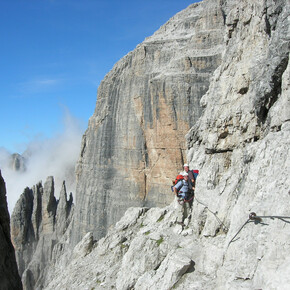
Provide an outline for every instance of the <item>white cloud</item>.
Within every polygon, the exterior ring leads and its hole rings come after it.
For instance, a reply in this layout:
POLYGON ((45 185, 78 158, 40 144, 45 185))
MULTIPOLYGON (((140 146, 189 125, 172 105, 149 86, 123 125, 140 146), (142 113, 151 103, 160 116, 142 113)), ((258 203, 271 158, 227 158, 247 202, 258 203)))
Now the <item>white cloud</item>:
POLYGON ((65 109, 63 120, 64 124, 64 128, 63 132, 49 139, 36 139, 29 144, 23 155, 27 158, 26 171, 24 172, 17 172, 8 167, 8 158, 10 155, 3 147, 0 151, 0 166, 3 177, 6 183, 8 206, 11 214, 15 204, 25 187, 31 187, 41 181, 43 184, 48 176, 54 176, 55 182, 55 195, 58 197, 63 180, 65 180, 68 192, 75 192, 75 165, 79 155, 81 139, 83 133, 79 122, 65 109))
POLYGON ((60 84, 63 80, 61 79, 41 78, 37 79, 34 79, 24 82, 19 83, 18 86, 21 92, 26 93, 36 93, 48 90, 60 84))

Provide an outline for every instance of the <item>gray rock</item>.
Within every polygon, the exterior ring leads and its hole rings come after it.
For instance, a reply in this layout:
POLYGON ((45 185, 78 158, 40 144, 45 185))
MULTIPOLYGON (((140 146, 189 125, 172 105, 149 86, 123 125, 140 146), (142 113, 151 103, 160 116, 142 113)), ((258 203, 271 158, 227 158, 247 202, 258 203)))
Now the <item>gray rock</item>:
POLYGON ((77 243, 87 231, 91 231, 97 239, 105 235, 109 226, 115 224, 130 206, 164 206, 172 201, 173 197, 169 187, 177 172, 181 170, 185 157, 185 148, 184 136, 190 127, 194 125, 202 113, 200 99, 208 89, 211 77, 214 71, 220 64, 224 43, 224 18, 222 9, 217 1, 207 1, 191 5, 171 19, 155 33, 118 62, 102 81, 98 90, 97 102, 94 114, 90 119, 88 128, 83 136, 80 158, 77 167, 76 211, 74 221, 73 242, 77 243))
POLYGON ((92 250, 93 246, 93 237, 92 233, 88 232, 83 238, 75 247, 73 251, 73 259, 75 259, 79 257, 84 257, 89 254, 92 250))
POLYGON ((175 228, 180 220, 182 208, 176 201, 166 208, 153 208, 149 210, 146 208, 129 208, 118 224, 114 227, 110 229, 108 235, 97 242, 89 253, 84 255, 82 246, 91 234, 90 232, 79 245, 75 247, 74 252, 73 259, 67 267, 62 271, 57 267, 44 289, 71 289, 80 288, 89 289, 93 288, 98 289, 108 289, 112 288, 121 289, 128 289, 134 287, 134 289, 172 289, 182 278, 187 273, 194 272, 194 267, 195 263, 192 259, 192 251, 197 251, 198 245, 193 246, 193 242, 194 236, 191 234, 187 237, 175 233, 175 228), (125 228, 119 226, 127 224, 125 228))
MULTIPOLYGON (((59 201, 57 201, 54 195, 54 182, 53 177, 48 177, 44 185, 40 183, 31 188, 26 188, 15 206, 11 219, 11 228, 12 238, 16 251, 16 255, 19 271, 22 278, 24 289, 30 290, 31 289, 42 288, 50 266, 58 262, 58 259, 70 245, 66 242, 73 211, 72 194, 68 201, 64 182, 61 191, 59 201)), ((64 255, 62 262, 66 260, 64 255)))
MULTIPOLYGON (((288 289, 290 284, 289 209, 289 169, 290 111, 289 18, 290 4, 287 0, 217 1, 207 0, 191 6, 174 17, 157 32, 119 62, 105 78, 100 87, 96 109, 84 137, 77 169, 78 185, 74 219, 52 250, 52 267, 46 270, 46 277, 41 285, 46 289, 200 289, 288 289), (183 144, 171 143, 181 138, 189 126, 193 126, 186 134, 187 159, 191 167, 201 170, 196 185, 195 198, 191 207, 187 204, 180 206, 176 200, 164 208, 150 208, 154 205, 163 205, 173 199, 169 186, 178 171, 177 166, 184 158, 183 144), (193 114, 182 115, 184 99, 188 95, 185 88, 193 87, 202 68, 210 85, 197 98, 198 105, 190 109, 193 114), (210 62, 192 59, 200 53, 207 56, 211 54, 218 58, 216 71, 210 62), (78 243, 87 231, 91 232, 74 248, 73 256, 67 246, 78 243), (248 217, 254 211, 259 217, 253 220, 248 217), (208 62, 211 68, 212 74, 206 71, 208 62), (174 109, 178 117, 171 119, 174 109), (97 241, 93 242, 92 232, 97 241), (126 213, 119 219, 126 208, 126 213)), ((52 197, 47 191, 45 203, 51 205, 46 213, 47 233, 56 228, 51 213, 59 212, 52 197)), ((33 261, 25 273, 28 277, 37 268, 37 260, 33 261)), ((20 241, 28 238, 24 235, 32 227, 27 224, 25 228, 18 230, 22 235, 20 241)), ((60 201, 63 213, 67 203, 60 201)), ((39 224, 36 219, 32 219, 32 226, 39 224)))
MULTIPOLYGON (((289 1, 255 1, 238 1, 230 0, 220 2, 224 18, 224 39, 221 63, 214 73, 207 93, 200 100, 204 111, 186 136, 188 149, 187 159, 191 167, 201 170, 196 185, 195 199, 191 208, 182 208, 175 200, 169 207, 149 209, 143 212, 141 208, 129 209, 115 227, 110 229, 105 237, 98 241, 91 253, 85 257, 72 261, 64 273, 55 272, 54 280, 47 285, 47 289, 66 289, 69 285, 74 288, 117 289, 229 289, 288 289, 290 284, 289 274, 290 238, 289 229, 290 215, 289 208, 290 196, 289 161, 290 119, 290 73, 289 54, 290 40, 289 1), (259 217, 250 220, 250 212, 255 212, 259 217), (71 283, 67 277, 75 277, 71 283)), ((172 29, 164 30, 163 33, 173 36, 172 29)), ((211 7, 211 1, 203 1, 205 7, 211 7)), ((110 115, 103 115, 102 123, 110 115)))
POLYGON ((15 171, 17 171, 24 172, 26 169, 26 158, 21 155, 17 153, 15 153, 11 155, 10 160, 10 168, 15 171))
POLYGON ((0 151, 1 154, 0 159, 0 165, 2 169, 4 168, 9 169, 13 171, 17 171, 22 173, 22 172, 26 171, 26 166, 27 160, 24 156, 17 153, 11 154, 4 148, 1 148, 0 151))
POLYGON ((6 192, 6 188, 5 183, 0 170, 0 289, 2 290, 13 289, 17 290, 22 289, 22 285, 20 277, 18 271, 16 261, 14 248, 11 242, 10 233, 10 218, 7 205, 6 192))

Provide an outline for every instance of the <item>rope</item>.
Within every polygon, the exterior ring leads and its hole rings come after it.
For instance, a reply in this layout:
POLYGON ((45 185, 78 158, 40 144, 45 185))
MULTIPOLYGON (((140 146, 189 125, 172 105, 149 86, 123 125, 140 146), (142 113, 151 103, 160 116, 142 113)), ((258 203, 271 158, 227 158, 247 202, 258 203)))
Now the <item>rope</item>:
POLYGON ((286 219, 290 219, 290 217, 288 216, 257 216, 255 212, 253 212, 249 214, 249 218, 247 220, 238 231, 231 240, 228 245, 228 246, 233 242, 236 237, 241 231, 247 223, 252 222, 257 223, 261 223, 262 219, 265 218, 275 219, 276 218, 281 220, 286 223, 290 223, 290 221, 284 220, 286 219))
POLYGON ((231 240, 228 245, 229 247, 230 244, 240 232, 244 227, 246 224, 250 222, 250 219, 248 219, 242 226, 231 240))
POLYGON ((281 220, 285 222, 286 223, 290 223, 290 221, 284 220, 286 219, 290 219, 290 217, 288 216, 255 216, 258 218, 262 218, 260 219, 265 218, 275 219, 276 218, 281 220))
POLYGON ((198 203, 202 205, 210 212, 215 216, 220 225, 220 227, 221 225, 224 231, 228 231, 227 225, 226 227, 224 224, 219 218, 216 213, 217 212, 214 212, 208 208, 208 206, 201 202, 195 197, 194 198, 198 203))
POLYGON ((255 212, 251 212, 249 216, 249 219, 253 220, 257 222, 261 222, 263 218, 267 218, 274 219, 276 218, 281 220, 285 222, 286 223, 290 223, 290 221, 284 220, 286 219, 290 219, 290 217, 288 216, 257 216, 255 212))

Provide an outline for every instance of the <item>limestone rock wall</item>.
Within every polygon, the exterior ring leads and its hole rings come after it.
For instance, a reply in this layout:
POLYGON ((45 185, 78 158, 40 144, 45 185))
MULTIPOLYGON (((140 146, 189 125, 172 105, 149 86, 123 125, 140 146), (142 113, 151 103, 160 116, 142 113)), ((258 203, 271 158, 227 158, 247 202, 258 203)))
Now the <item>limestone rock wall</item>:
POLYGON ((18 271, 16 262, 15 253, 13 246, 11 242, 10 233, 10 218, 7 205, 6 192, 6 188, 5 183, 0 170, 0 289, 3 290, 9 289, 16 290, 22 289, 22 285, 20 277, 18 271))
POLYGON ((224 48, 220 65, 214 74, 208 90, 201 100, 203 113, 186 136, 188 149, 187 157, 191 167, 200 169, 196 185, 195 197, 191 208, 187 203, 184 207, 175 202, 164 208, 130 208, 119 222, 109 230, 107 236, 88 248, 89 234, 77 247, 78 253, 64 273, 52 275, 46 289, 64 289, 69 285, 77 287, 100 289, 108 288, 127 289, 289 289, 290 255, 290 180, 289 176, 290 168, 290 66, 289 62, 290 42, 290 1, 254 0, 228 0, 219 2, 224 16, 224 48), (73 283, 67 279, 71 274, 74 278, 73 283), (252 212, 256 213, 256 218, 252 218, 252 212))
POLYGON ((185 153, 186 146, 184 136, 201 115, 200 99, 208 89, 213 72, 220 64, 224 43, 224 16, 218 1, 212 0, 192 5, 172 18, 154 34, 118 62, 103 80, 98 90, 96 109, 89 122, 89 126, 83 137, 80 157, 77 168, 76 213, 74 221, 74 241, 78 242, 87 231, 93 231, 95 238, 103 237, 108 227, 118 221, 129 206, 163 206, 172 201, 173 197, 170 189, 170 185, 178 170, 182 170, 182 165, 186 158, 185 153))
MULTIPOLYGON (((290 185, 289 173, 290 165, 289 155, 290 125, 289 62, 290 40, 290 10, 289 1, 226 1, 224 7, 227 30, 225 41, 227 45, 223 54, 222 63, 215 73, 208 92, 202 98, 201 102, 205 109, 203 115, 187 135, 188 147, 188 158, 190 165, 200 169, 200 175, 197 182, 196 201, 193 206, 194 227, 199 234, 201 246, 208 249, 201 253, 199 272, 213 274, 216 285, 225 285, 225 289, 288 289, 290 282, 285 272, 289 271, 288 261, 289 251, 289 224, 290 212, 288 206, 290 199, 289 191, 290 185), (262 217, 262 220, 248 220, 251 211, 262 217)), ((189 278, 184 286, 193 283, 189 278)))
POLYGON ((52 192, 52 182, 48 182, 41 191, 44 196, 39 201, 41 215, 36 214, 38 201, 34 192, 28 189, 18 206, 18 221, 12 231, 22 256, 18 256, 25 278, 25 288, 36 277, 37 269, 41 269, 35 284, 46 289, 173 289, 272 289, 288 289, 290 284, 289 276, 290 238, 289 224, 290 180, 289 142, 290 138, 290 67, 289 63, 290 39, 289 0, 226 0, 222 1, 206 0, 179 13, 152 36, 121 60, 105 78, 99 89, 96 110, 89 123, 89 127, 84 136, 77 171, 78 184, 73 224, 66 197, 57 204, 52 192), (192 167, 200 170, 196 185, 195 197, 191 207, 187 204, 183 207, 175 200, 166 208, 152 208, 153 205, 162 205, 172 199, 169 186, 179 167, 186 159, 192 167), (66 247, 77 242, 84 237, 72 252, 66 247), (123 218, 119 220, 126 207, 137 205, 143 206, 129 208, 123 218), (248 219, 252 211, 261 217, 248 219), (105 237, 99 239, 116 220, 105 237), (52 267, 45 269, 46 263, 51 263, 52 267), (62 208, 62 214, 58 215, 58 207, 62 208), (181 143, 186 132, 186 143, 181 143), (72 259, 68 265, 68 255, 72 259))
POLYGON ((30 188, 26 188, 15 206, 11 219, 11 234, 13 243, 15 247, 19 272, 22 278, 23 286, 26 290, 36 289, 38 287, 41 289, 49 267, 56 263, 68 245, 67 235, 69 231, 69 227, 73 212, 72 194, 68 200, 64 182, 63 184, 59 200, 56 200, 54 193, 54 178, 49 176, 44 184, 40 183, 30 188))

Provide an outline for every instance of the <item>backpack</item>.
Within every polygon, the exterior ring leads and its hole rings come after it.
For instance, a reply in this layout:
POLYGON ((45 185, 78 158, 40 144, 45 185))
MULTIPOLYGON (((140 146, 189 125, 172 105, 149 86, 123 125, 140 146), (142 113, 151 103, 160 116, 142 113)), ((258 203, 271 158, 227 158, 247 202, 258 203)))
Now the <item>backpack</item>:
MULTIPOLYGON (((179 181, 184 179, 183 175, 179 174, 173 182, 173 186, 171 186, 172 193, 174 190, 173 188, 179 181)), ((199 173, 199 170, 190 170, 193 174, 195 181, 199 173)))
POLYGON ((193 174, 195 181, 199 173, 199 170, 190 170, 194 173, 193 174))
POLYGON ((171 187, 172 192, 174 192, 174 189, 173 188, 179 181, 184 179, 183 175, 179 174, 179 176, 178 174, 176 178, 173 182, 172 180, 173 185, 171 187))
POLYGON ((178 174, 176 178, 174 182, 173 180, 173 185, 176 185, 179 181, 184 179, 183 175, 179 174, 179 176, 178 174))

